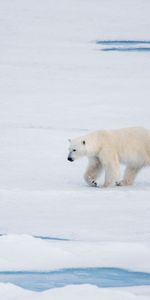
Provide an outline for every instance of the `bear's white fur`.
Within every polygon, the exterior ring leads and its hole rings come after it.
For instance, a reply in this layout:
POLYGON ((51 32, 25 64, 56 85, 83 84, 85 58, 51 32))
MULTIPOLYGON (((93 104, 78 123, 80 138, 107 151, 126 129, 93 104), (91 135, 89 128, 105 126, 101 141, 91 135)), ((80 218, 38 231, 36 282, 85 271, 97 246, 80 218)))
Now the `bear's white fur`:
POLYGON ((131 128, 127 128, 115 130, 101 131, 96 131, 94 132, 70 141, 68 160, 73 161, 83 156, 87 157, 89 162, 84 177, 86 181, 89 185, 95 186, 97 185, 96 180, 100 175, 103 169, 105 172, 105 181, 103 187, 107 187, 111 186, 115 184, 120 185, 132 185, 136 176, 141 169, 145 166, 150 165, 150 130, 140 127, 135 127, 131 128), (118 178, 119 174, 119 167, 120 163, 126 164, 126 169, 124 175, 123 180, 117 183, 118 178))

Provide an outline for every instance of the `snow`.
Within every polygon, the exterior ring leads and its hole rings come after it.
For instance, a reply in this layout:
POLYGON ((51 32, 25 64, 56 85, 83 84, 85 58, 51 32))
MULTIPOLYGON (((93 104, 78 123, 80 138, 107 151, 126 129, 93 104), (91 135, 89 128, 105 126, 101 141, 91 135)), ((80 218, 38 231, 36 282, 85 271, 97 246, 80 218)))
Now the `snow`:
MULTIPOLYGON (((150 272, 150 169, 145 169, 140 173, 134 186, 127 188, 118 187, 105 190, 90 188, 84 183, 83 175, 87 160, 78 161, 72 164, 67 161, 68 139, 99 128, 118 128, 128 126, 141 126, 149 127, 150 94, 149 89, 150 67, 150 57, 148 52, 100 52, 101 45, 96 44, 96 40, 149 40, 150 17, 149 19, 150 3, 146 0, 106 0, 63 0, 54 2, 50 0, 28 0, 24 1, 14 0, 0 1, 0 89, 1 93, 0 104, 0 233, 5 235, 0 237, 0 271, 13 270, 50 270, 69 267, 107 266, 150 272), (33 238, 37 235, 69 239, 69 241, 44 240, 33 238)), ((150 287, 102 289, 92 286, 71 286, 60 289, 55 289, 42 293, 33 293, 10 284, 0 283, 0 298, 5 300, 30 299, 92 299, 94 294, 94 299, 150 299, 150 287)))
MULTIPOLYGON (((149 217, 150 211, 149 190, 148 183, 140 182, 129 188, 112 188, 107 190, 103 190, 96 188, 87 187, 85 183, 77 176, 73 176, 76 165, 70 163, 68 188, 60 190, 49 190, 45 191, 41 190, 34 191, 16 190, 1 190, 0 194, 1 198, 0 207, 1 233, 8 234, 21 234, 36 235, 65 238, 77 241, 98 242, 121 242, 126 243, 130 242, 141 243, 149 243, 150 235, 149 229, 150 223, 149 217)), ((78 169, 78 173, 82 171, 77 161, 78 169)), ((142 175, 140 175, 138 180, 142 180, 142 175)), ((1 241, 8 237, 2 237, 0 240, 1 241)))
POLYGON ((99 266, 104 267, 113 267, 124 268, 133 270, 150 272, 150 262, 149 243, 145 244, 129 242, 131 243, 119 242, 101 242, 65 241, 50 241, 37 239, 31 236, 19 235, 9 235, 0 238, 0 271, 46 271, 67 268, 82 268, 99 266), (144 255, 144 261, 142 260, 144 255))
POLYGON ((21 300, 19 299, 26 300, 50 300, 48 299, 56 300, 63 299, 61 300, 71 299, 76 300, 76 299, 80 300, 84 299, 89 300, 93 299, 93 295, 95 300, 103 299, 120 300, 148 300, 149 298, 150 292, 150 288, 148 287, 147 286, 144 290, 144 294, 142 287, 138 288, 137 287, 135 292, 135 288, 131 289, 126 288, 118 289, 101 289, 94 286, 89 285, 75 286, 70 286, 62 288, 57 289, 53 289, 45 292, 40 293, 34 292, 30 292, 26 290, 21 289, 13 285, 9 284, 0 284, 0 295, 2 299, 13 300, 21 300))

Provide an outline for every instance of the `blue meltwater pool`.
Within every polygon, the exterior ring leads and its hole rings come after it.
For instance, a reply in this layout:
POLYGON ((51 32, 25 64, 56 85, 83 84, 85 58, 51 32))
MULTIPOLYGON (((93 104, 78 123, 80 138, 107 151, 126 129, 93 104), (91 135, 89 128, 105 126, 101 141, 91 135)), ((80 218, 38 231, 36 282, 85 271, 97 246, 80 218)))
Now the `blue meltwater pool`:
POLYGON ((36 291, 42 291, 53 288, 63 287, 69 285, 92 284, 102 288, 107 287, 126 287, 131 286, 150 285, 150 273, 134 272, 116 268, 79 268, 73 269, 69 269, 63 269, 55 271, 45 272, 0 272, 0 282, 7 283, 11 283, 26 289, 36 291))
POLYGON ((96 44, 100 46, 100 51, 105 51, 112 52, 110 51, 116 52, 120 51, 121 52, 150 52, 150 41, 148 40, 98 40, 97 39, 96 44))

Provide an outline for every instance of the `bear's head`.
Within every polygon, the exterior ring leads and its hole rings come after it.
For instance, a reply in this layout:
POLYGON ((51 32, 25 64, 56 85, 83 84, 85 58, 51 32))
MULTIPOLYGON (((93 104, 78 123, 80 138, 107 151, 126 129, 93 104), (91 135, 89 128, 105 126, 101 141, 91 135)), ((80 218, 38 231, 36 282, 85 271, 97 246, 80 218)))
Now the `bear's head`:
POLYGON ((70 142, 69 149, 68 160, 72 162, 77 159, 86 155, 86 141, 84 139, 80 138, 79 139, 71 140, 69 138, 69 144, 70 142))

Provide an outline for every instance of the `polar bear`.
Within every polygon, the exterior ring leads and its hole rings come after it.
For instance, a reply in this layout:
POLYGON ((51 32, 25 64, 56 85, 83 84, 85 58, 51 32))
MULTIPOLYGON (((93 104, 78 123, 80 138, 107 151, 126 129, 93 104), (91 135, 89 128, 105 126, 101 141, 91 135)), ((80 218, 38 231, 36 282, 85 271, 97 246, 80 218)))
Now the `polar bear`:
POLYGON ((88 159, 88 166, 84 176, 85 181, 91 186, 97 186, 96 180, 101 174, 104 169, 105 175, 105 181, 103 187, 109 187, 114 185, 123 186, 132 185, 139 171, 145 166, 150 165, 150 130, 140 127, 132 127, 130 128, 125 128, 114 130, 108 130, 96 131, 83 136, 76 139, 70 140, 68 160, 72 162, 73 161, 81 157, 86 156, 88 159), (119 182, 117 182, 119 174, 119 166, 122 162, 126 167, 123 179, 119 182))

